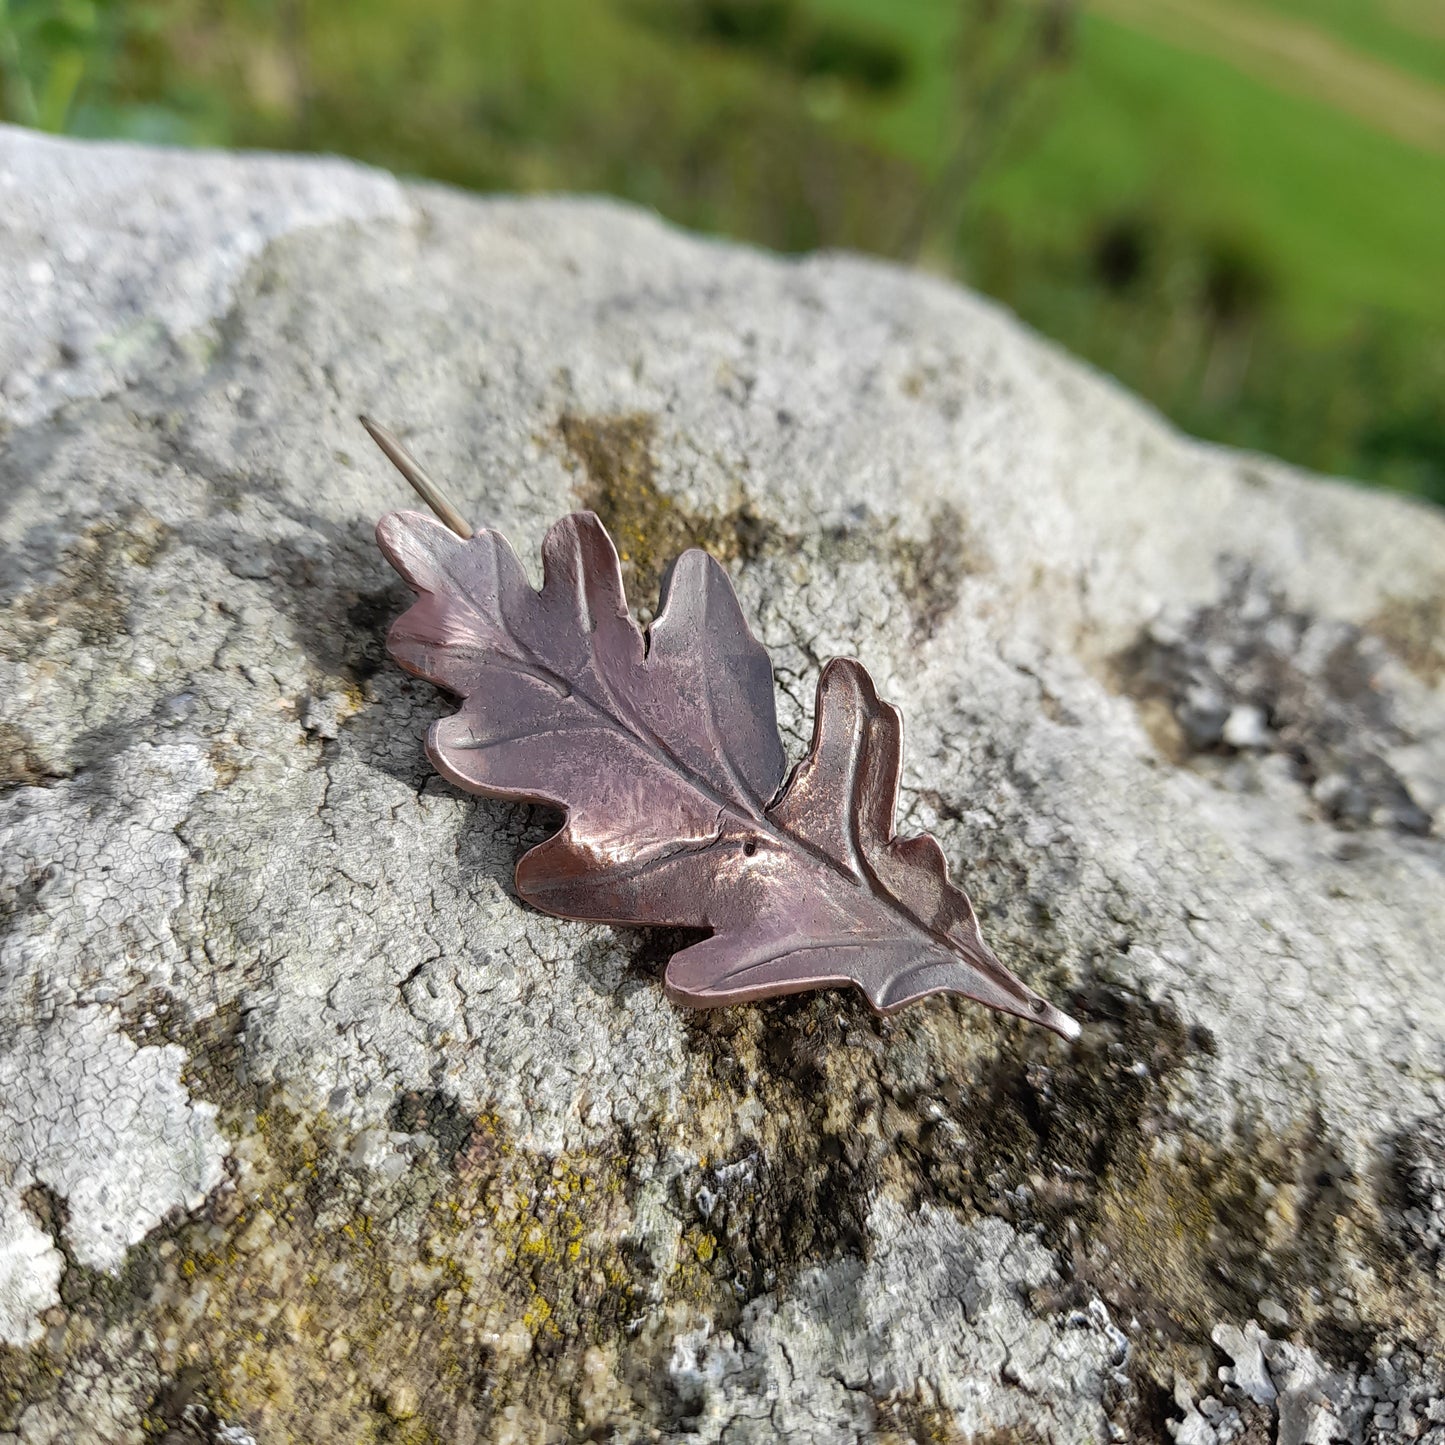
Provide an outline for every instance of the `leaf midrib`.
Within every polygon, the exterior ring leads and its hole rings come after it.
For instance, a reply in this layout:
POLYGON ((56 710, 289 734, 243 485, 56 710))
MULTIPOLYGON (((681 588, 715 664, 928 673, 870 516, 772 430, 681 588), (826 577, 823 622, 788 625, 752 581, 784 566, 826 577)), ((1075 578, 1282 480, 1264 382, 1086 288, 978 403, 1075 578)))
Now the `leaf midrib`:
MULTIPOLYGON (((926 922, 881 883, 873 869, 867 864, 859 827, 859 810, 851 788, 848 821, 850 837, 862 865, 862 875, 808 839, 774 822, 766 805, 756 811, 747 803, 727 798, 685 764, 660 736, 631 709, 618 704, 618 713, 611 713, 585 689, 556 670, 507 625, 499 590, 498 612, 505 636, 526 654, 506 660, 545 675, 565 696, 579 700, 612 730, 627 731, 646 749, 650 745, 674 774, 719 809, 719 818, 728 813, 785 845, 792 845, 836 873, 887 911, 898 916, 953 955, 957 953, 947 936, 926 922)), ((485 623, 486 617, 464 592, 459 590, 449 595, 464 601, 469 609, 485 623)), ((596 663, 593 648, 591 673, 602 682, 610 700, 617 701, 596 663)), ((787 787, 777 801, 778 806, 787 798, 787 787)), ((501 649, 494 649, 501 657, 508 657, 501 649)))

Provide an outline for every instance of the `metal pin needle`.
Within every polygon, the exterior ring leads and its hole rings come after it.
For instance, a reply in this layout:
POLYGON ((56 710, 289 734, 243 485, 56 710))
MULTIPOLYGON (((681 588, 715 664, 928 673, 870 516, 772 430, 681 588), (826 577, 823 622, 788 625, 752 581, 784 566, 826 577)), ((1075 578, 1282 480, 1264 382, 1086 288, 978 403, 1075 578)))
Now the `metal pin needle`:
POLYGON ((381 450, 442 522, 463 539, 469 539, 473 534, 473 530, 441 489, 392 432, 363 414, 358 418, 381 450))

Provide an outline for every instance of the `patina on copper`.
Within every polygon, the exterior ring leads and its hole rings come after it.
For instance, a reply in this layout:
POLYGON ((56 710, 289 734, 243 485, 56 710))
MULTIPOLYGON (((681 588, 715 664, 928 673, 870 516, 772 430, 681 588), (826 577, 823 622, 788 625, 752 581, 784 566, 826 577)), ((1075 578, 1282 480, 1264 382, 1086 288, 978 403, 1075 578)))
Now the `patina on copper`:
POLYGON ((671 957, 665 991, 679 1004, 715 1007, 852 982, 882 1014, 934 993, 956 993, 1076 1039, 1080 1026, 1009 973, 983 941, 969 897, 949 880, 942 850, 930 835, 899 839, 893 831, 901 765, 902 720, 856 660, 834 659, 820 676, 812 748, 789 776, 777 725, 770 658, 748 629, 726 570, 700 549, 684 552, 665 578, 658 614, 644 634, 628 614, 616 548, 595 514, 576 512, 553 525, 543 544, 544 586, 534 590, 506 539, 486 529, 474 533, 391 433, 367 423, 389 456, 449 525, 415 512, 390 513, 377 525, 378 544, 419 598, 391 627, 387 647, 401 666, 461 697, 462 708, 432 725, 426 748, 438 771, 461 788, 489 796, 551 804, 567 815, 562 829, 519 860, 515 884, 523 900, 558 916, 619 924, 682 926, 710 930, 710 936, 671 957))

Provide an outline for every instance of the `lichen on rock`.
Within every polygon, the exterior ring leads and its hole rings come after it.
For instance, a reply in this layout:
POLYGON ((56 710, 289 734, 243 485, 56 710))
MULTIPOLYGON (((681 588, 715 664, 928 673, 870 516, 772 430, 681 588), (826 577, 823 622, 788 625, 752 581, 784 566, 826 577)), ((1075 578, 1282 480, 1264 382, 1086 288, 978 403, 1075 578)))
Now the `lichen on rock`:
POLYGON ((605 201, 473 199, 338 164, 80 145, 0 129, 0 185, 17 225, 0 242, 0 919, 0 1442, 614 1440, 1384 1442, 1445 1439, 1441 1109, 1445 1106, 1445 695, 1432 626, 1445 606, 1445 519, 1429 508, 1193 445, 988 305, 944 283, 842 255, 788 261, 687 236, 605 201), (393 422, 474 518, 506 531, 530 567, 547 524, 580 503, 614 527, 643 613, 673 552, 702 544, 724 561, 775 664, 780 722, 794 758, 806 743, 819 666, 856 654, 908 718, 902 829, 934 831, 1007 965, 1085 1020, 1076 1047, 943 998, 881 1021, 848 992, 691 1015, 664 1001, 660 970, 676 939, 543 918, 512 895, 514 861, 556 824, 547 812, 463 797, 431 773, 421 741, 448 702, 388 663, 382 639, 407 598, 372 543, 374 519, 408 500, 353 420, 364 409, 393 422))

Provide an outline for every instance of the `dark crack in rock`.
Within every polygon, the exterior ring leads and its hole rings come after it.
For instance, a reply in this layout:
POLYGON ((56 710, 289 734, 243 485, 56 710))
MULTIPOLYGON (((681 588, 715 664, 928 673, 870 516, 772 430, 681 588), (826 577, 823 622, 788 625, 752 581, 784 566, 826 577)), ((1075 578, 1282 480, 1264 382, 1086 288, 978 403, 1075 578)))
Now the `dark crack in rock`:
POLYGON ((1324 818, 1341 828, 1388 827, 1423 836, 1431 830, 1431 819, 1384 756, 1410 739, 1397 721, 1381 677, 1388 655, 1384 645, 1361 626, 1291 610, 1258 576, 1237 567, 1223 599, 1178 621, 1153 623, 1144 637, 1116 661, 1118 676, 1129 695, 1156 705, 1154 734, 1170 756, 1229 758, 1270 753, 1284 757, 1324 818))
POLYGON ((1405 1241, 1410 1247, 1419 1251, 1439 1269, 1445 1269, 1445 1123, 1437 1117, 1420 1120, 1401 1133, 1396 1143, 1396 1164, 1400 1194, 1398 1202, 1405 1241))

